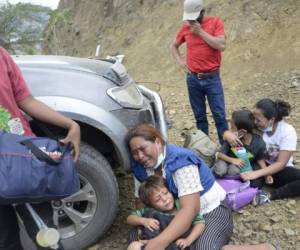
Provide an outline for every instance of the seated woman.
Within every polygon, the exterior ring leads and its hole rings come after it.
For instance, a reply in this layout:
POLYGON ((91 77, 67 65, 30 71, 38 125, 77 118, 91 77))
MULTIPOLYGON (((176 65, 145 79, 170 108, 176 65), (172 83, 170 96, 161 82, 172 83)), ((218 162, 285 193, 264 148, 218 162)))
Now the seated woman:
MULTIPOLYGON (((163 232, 156 237, 148 241, 145 247, 146 250, 154 249, 157 250, 164 249, 187 231, 190 227, 194 218, 199 212, 204 218, 206 226, 203 232, 193 245, 197 249, 209 250, 212 249, 220 249, 228 243, 233 230, 233 224, 231 212, 222 202, 225 198, 225 192, 215 180, 211 171, 205 163, 190 150, 166 143, 157 129, 147 124, 143 124, 135 127, 130 130, 127 136, 128 145, 134 160, 131 167, 135 177, 135 186, 137 191, 140 183, 149 176, 155 174, 162 175, 166 182, 168 189, 179 199, 180 207, 174 218, 163 232)), ((136 240, 132 236, 131 240, 136 240)))
MULTIPOLYGON (((274 102, 270 99, 266 98, 256 102, 254 113, 256 127, 263 132, 263 139, 266 145, 267 150, 266 154, 267 168, 257 170, 252 172, 242 173, 241 176, 244 180, 254 180, 264 176, 271 175, 273 176, 273 182, 271 186, 275 188, 270 194, 262 190, 259 192, 254 201, 254 205, 258 205, 263 204, 272 200, 300 196, 300 170, 295 168, 293 164, 293 152, 296 151, 297 139, 297 135, 294 127, 283 120, 283 118, 289 115, 291 107, 288 103, 280 100, 274 102)), ((237 137, 229 131, 224 133, 224 139, 234 146, 240 142, 237 137)))

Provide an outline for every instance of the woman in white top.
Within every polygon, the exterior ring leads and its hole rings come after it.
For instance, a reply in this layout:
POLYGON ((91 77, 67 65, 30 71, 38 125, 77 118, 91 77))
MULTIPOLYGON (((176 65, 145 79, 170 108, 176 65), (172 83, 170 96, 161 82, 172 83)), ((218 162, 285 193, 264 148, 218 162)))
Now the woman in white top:
MULTIPOLYGON (((266 98, 257 102, 253 112, 257 128, 263 132, 263 139, 266 144, 267 151, 266 154, 266 160, 268 167, 266 168, 250 172, 242 173, 241 176, 244 180, 253 180, 263 176, 272 175, 273 177, 273 183, 271 186, 275 188, 270 194, 261 190, 253 201, 258 205, 268 202, 271 200, 300 196, 300 169, 295 168, 293 164, 293 154, 296 150, 297 140, 297 135, 294 127, 283 120, 283 118, 289 115, 291 107, 288 103, 280 100, 273 101, 270 99, 266 98)), ((225 132, 224 137, 230 144, 234 144, 238 143, 238 139, 230 132, 225 132)))

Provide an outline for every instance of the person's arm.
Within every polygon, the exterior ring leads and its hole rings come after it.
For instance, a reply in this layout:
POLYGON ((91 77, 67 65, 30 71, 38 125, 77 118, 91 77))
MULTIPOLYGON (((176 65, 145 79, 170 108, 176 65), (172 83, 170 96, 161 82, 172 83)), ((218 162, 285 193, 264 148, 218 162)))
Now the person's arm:
POLYGON ((74 157, 75 161, 77 161, 79 157, 80 149, 80 128, 78 124, 74 121, 70 119, 55 111, 43 103, 36 99, 32 96, 28 96, 23 100, 18 103, 19 108, 32 117, 42 121, 48 123, 64 128, 68 130, 68 134, 65 138, 60 141, 63 143, 69 143, 69 142, 73 145, 75 154, 74 157))
POLYGON ((178 239, 176 242, 176 246, 177 245, 182 249, 184 249, 188 247, 200 236, 204 229, 205 225, 206 224, 198 223, 200 224, 195 224, 192 228, 192 229, 189 235, 185 238, 178 239))
MULTIPOLYGON (((267 166, 264 159, 259 160, 257 162, 258 166, 262 169, 267 168, 267 166)), ((265 183, 270 184, 274 183, 273 182, 273 178, 272 175, 266 175, 265 178, 265 183)))
POLYGON ((177 239, 188 230, 192 222, 195 217, 199 212, 200 206, 200 197, 199 192, 187 195, 185 195, 179 198, 180 208, 174 218, 169 225, 161 234, 154 238, 149 241, 144 250, 162 250, 166 248, 170 243, 177 239))
POLYGON ((201 235, 204 229, 205 226, 206 225, 198 223, 200 224, 195 224, 192 228, 192 230, 190 234, 186 238, 188 241, 190 246, 200 235, 201 235))
POLYGON ((224 51, 226 47, 226 40, 224 35, 216 36, 214 36, 210 34, 203 30, 199 22, 193 22, 193 24, 191 24, 191 32, 199 36, 212 48, 217 50, 224 51))
POLYGON ((263 176, 272 175, 280 171, 285 167, 293 153, 292 151, 282 150, 280 150, 279 155, 276 161, 277 162, 275 162, 267 167, 268 168, 263 168, 255 171, 249 172, 241 173, 241 178, 244 180, 253 180, 263 176))
POLYGON ((136 215, 132 215, 132 214, 128 216, 127 219, 127 223, 130 225, 134 226, 138 226, 143 225, 143 219, 145 218, 136 215))
POLYGON ((245 162, 243 160, 236 158, 230 157, 225 154, 221 152, 219 152, 218 155, 218 159, 222 160, 230 164, 236 165, 236 166, 240 167, 240 168, 244 166, 245 162))
POLYGON ((156 230, 158 230, 160 225, 158 220, 151 218, 146 218, 136 215, 135 215, 132 214, 127 217, 127 222, 129 225, 136 226, 143 226, 151 231, 156 230))
POLYGON ((178 65, 183 69, 185 73, 190 73, 190 71, 187 66, 182 57, 179 50, 180 45, 177 43, 176 38, 173 43, 171 45, 171 51, 174 58, 178 65))
POLYGON ((257 165, 262 169, 268 168, 267 167, 266 163, 264 159, 259 160, 257 161, 257 165))

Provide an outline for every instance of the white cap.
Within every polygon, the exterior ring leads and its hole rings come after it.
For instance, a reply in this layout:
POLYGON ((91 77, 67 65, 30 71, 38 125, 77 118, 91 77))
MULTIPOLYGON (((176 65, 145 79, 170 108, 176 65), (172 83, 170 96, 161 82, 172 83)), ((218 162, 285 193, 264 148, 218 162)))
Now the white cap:
POLYGON ((185 0, 184 5, 184 9, 183 20, 195 20, 199 17, 200 13, 203 8, 203 0, 185 0))

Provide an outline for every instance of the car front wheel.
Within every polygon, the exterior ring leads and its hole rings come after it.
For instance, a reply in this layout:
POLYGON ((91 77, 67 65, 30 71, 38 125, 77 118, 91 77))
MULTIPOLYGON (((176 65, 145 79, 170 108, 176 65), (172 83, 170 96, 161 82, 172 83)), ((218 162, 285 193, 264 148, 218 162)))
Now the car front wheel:
POLYGON ((57 227, 60 233, 63 245, 66 250, 75 250, 84 249, 94 243, 101 236, 102 236, 111 224, 116 215, 118 203, 118 187, 117 182, 110 165, 103 155, 86 143, 82 143, 81 148, 81 154, 77 166, 78 172, 80 176, 81 187, 80 191, 71 196, 61 200, 52 202, 54 223, 57 227))

